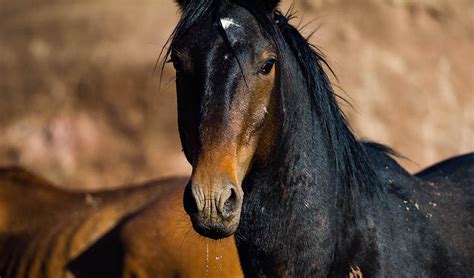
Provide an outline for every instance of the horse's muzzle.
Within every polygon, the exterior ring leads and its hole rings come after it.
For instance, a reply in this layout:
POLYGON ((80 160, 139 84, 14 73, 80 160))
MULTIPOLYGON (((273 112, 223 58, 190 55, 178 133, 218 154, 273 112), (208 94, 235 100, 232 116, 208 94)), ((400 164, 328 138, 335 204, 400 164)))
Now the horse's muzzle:
POLYGON ((220 239, 232 235, 236 230, 238 226, 242 204, 242 195, 234 184, 229 184, 208 190, 203 186, 195 183, 191 180, 187 185, 184 193, 183 202, 186 213, 190 216, 194 229, 203 236, 215 239, 220 239))

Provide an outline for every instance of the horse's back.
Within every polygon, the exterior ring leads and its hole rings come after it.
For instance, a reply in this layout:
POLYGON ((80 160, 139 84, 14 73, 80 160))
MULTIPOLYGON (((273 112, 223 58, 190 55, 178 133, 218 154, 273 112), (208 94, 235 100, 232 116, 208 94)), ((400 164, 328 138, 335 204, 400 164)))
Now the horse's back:
POLYGON ((52 224, 73 222, 80 218, 88 217, 92 214, 101 213, 112 210, 121 214, 126 213, 144 205, 168 187, 185 182, 181 180, 171 180, 154 181, 143 185, 120 189, 94 192, 90 191, 73 191, 58 187, 40 176, 19 167, 0 168, 0 216, 0 233, 20 233, 35 232, 39 230, 46 229, 52 224))
POLYGON ((474 270, 474 264, 473 260, 474 252, 474 242, 473 238, 474 232, 474 153, 463 155, 451 158, 436 164, 414 175, 422 180, 425 194, 421 198, 425 199, 425 207, 421 209, 430 220, 439 237, 442 244, 448 250, 444 250, 452 259, 459 271, 466 270, 465 274, 471 275, 474 270))
POLYGON ((184 179, 173 179, 151 182, 142 186, 99 192, 75 192, 62 189, 56 186, 39 176, 17 167, 0 168, 0 277, 22 277, 26 276, 41 277, 60 277, 64 276, 66 266, 69 261, 94 244, 96 240, 115 226, 121 219, 145 206, 163 192, 177 185, 184 183, 184 179))
POLYGON ((143 275, 153 277, 229 277, 242 276, 236 248, 232 238, 218 243, 208 243, 195 235, 182 207, 181 200, 187 178, 174 178, 152 181, 145 184, 120 189, 97 192, 74 192, 60 189, 41 177, 20 168, 0 168, 0 277, 64 277, 67 272, 79 277, 102 277, 139 276, 143 275))
POLYGON ((470 186, 474 185, 474 153, 470 153, 464 155, 456 156, 438 163, 427 168, 415 174, 417 177, 422 179, 426 181, 437 182, 447 182, 452 184, 456 186, 470 186))
POLYGON ((28 229, 36 229, 39 225, 44 225, 54 219, 56 215, 75 202, 73 195, 66 192, 62 192, 44 179, 21 168, 15 167, 9 167, 0 169, 0 231, 3 234, 17 232, 24 232, 28 229))
MULTIPOLYGON (((0 169, 0 276, 11 277, 40 276, 41 269, 44 264, 43 258, 48 257, 52 244, 46 244, 50 241, 55 241, 57 231, 54 227, 61 227, 67 218, 65 213, 70 212, 70 219, 78 218, 71 213, 73 207, 77 201, 71 193, 63 192, 41 177, 18 167, 9 167, 0 169)), ((53 271, 47 271, 50 276, 57 277, 53 271)), ((61 263, 65 257, 61 258, 56 258, 56 262, 61 263)))

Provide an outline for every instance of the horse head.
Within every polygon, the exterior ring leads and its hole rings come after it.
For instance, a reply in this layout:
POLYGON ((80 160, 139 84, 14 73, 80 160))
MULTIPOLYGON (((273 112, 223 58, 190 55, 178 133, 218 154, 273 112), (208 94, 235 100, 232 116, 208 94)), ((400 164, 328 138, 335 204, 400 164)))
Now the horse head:
MULTIPOLYGON (((254 14, 244 7, 248 3, 235 3, 231 1, 216 1, 210 4, 205 1, 179 1, 183 14, 180 22, 175 30, 170 52, 171 60, 176 70, 179 130, 183 149, 187 159, 193 165, 193 172, 184 197, 184 206, 192 221, 196 231, 205 236, 213 238, 220 238, 228 236, 236 231, 239 221, 243 198, 242 182, 250 168, 256 163, 264 163, 272 156, 274 138, 278 133, 279 127, 277 119, 279 113, 278 104, 279 100, 275 93, 278 59, 276 46, 268 35, 261 27, 254 14)), ((260 2, 253 4, 249 1, 248 5, 261 5, 262 15, 271 21, 277 1, 260 2)))

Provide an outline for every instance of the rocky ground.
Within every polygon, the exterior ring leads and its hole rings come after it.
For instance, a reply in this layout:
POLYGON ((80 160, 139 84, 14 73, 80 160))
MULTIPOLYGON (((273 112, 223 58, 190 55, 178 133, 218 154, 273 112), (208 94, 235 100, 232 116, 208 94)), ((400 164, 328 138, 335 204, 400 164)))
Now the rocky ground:
MULTIPOLYGON (((165 68, 163 85, 158 84, 158 72, 153 72, 159 51, 179 18, 177 8, 171 0, 85 0, 81 1, 49 0, 0 0, 0 165, 19 164, 42 174, 60 185, 72 188, 103 188, 164 176, 186 174, 191 170, 182 154, 177 133, 173 73, 172 68, 165 68)), ((343 106, 357 135, 390 145, 412 160, 400 162, 413 172, 449 156, 474 150, 474 2, 470 0, 390 0, 359 0, 355 1, 329 0, 295 0, 299 17, 294 23, 309 24, 302 30, 306 35, 319 28, 310 41, 322 48, 338 77, 337 92, 349 100, 354 107, 343 106)), ((281 9, 286 10, 292 2, 284 1, 281 9)))

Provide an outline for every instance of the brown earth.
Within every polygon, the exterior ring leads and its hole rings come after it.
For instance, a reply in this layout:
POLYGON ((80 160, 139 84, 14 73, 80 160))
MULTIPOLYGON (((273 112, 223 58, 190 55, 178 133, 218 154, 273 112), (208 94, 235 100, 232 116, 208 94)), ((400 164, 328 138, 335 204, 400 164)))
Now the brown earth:
MULTIPOLYGON (((173 73, 172 68, 165 68, 163 86, 158 86, 158 72, 154 74, 154 66, 160 50, 178 19, 178 10, 170 0, 139 0, 135 1, 89 0, 78 1, 52 0, 0 0, 0 165, 18 164, 41 173, 58 184, 73 188, 100 188, 147 180, 155 177, 186 174, 191 171, 182 154, 177 133, 173 73)), ((358 135, 392 146, 413 161, 400 161, 411 171, 416 171, 441 159, 457 154, 474 150, 474 4, 472 0, 403 0, 361 0, 353 1, 331 0, 295 1, 303 25, 315 19, 303 29, 306 35, 319 26, 311 41, 323 49, 338 76, 338 92, 350 100, 355 108, 343 107, 358 135)), ((286 10, 291 2, 285 1, 281 9, 286 10)))

